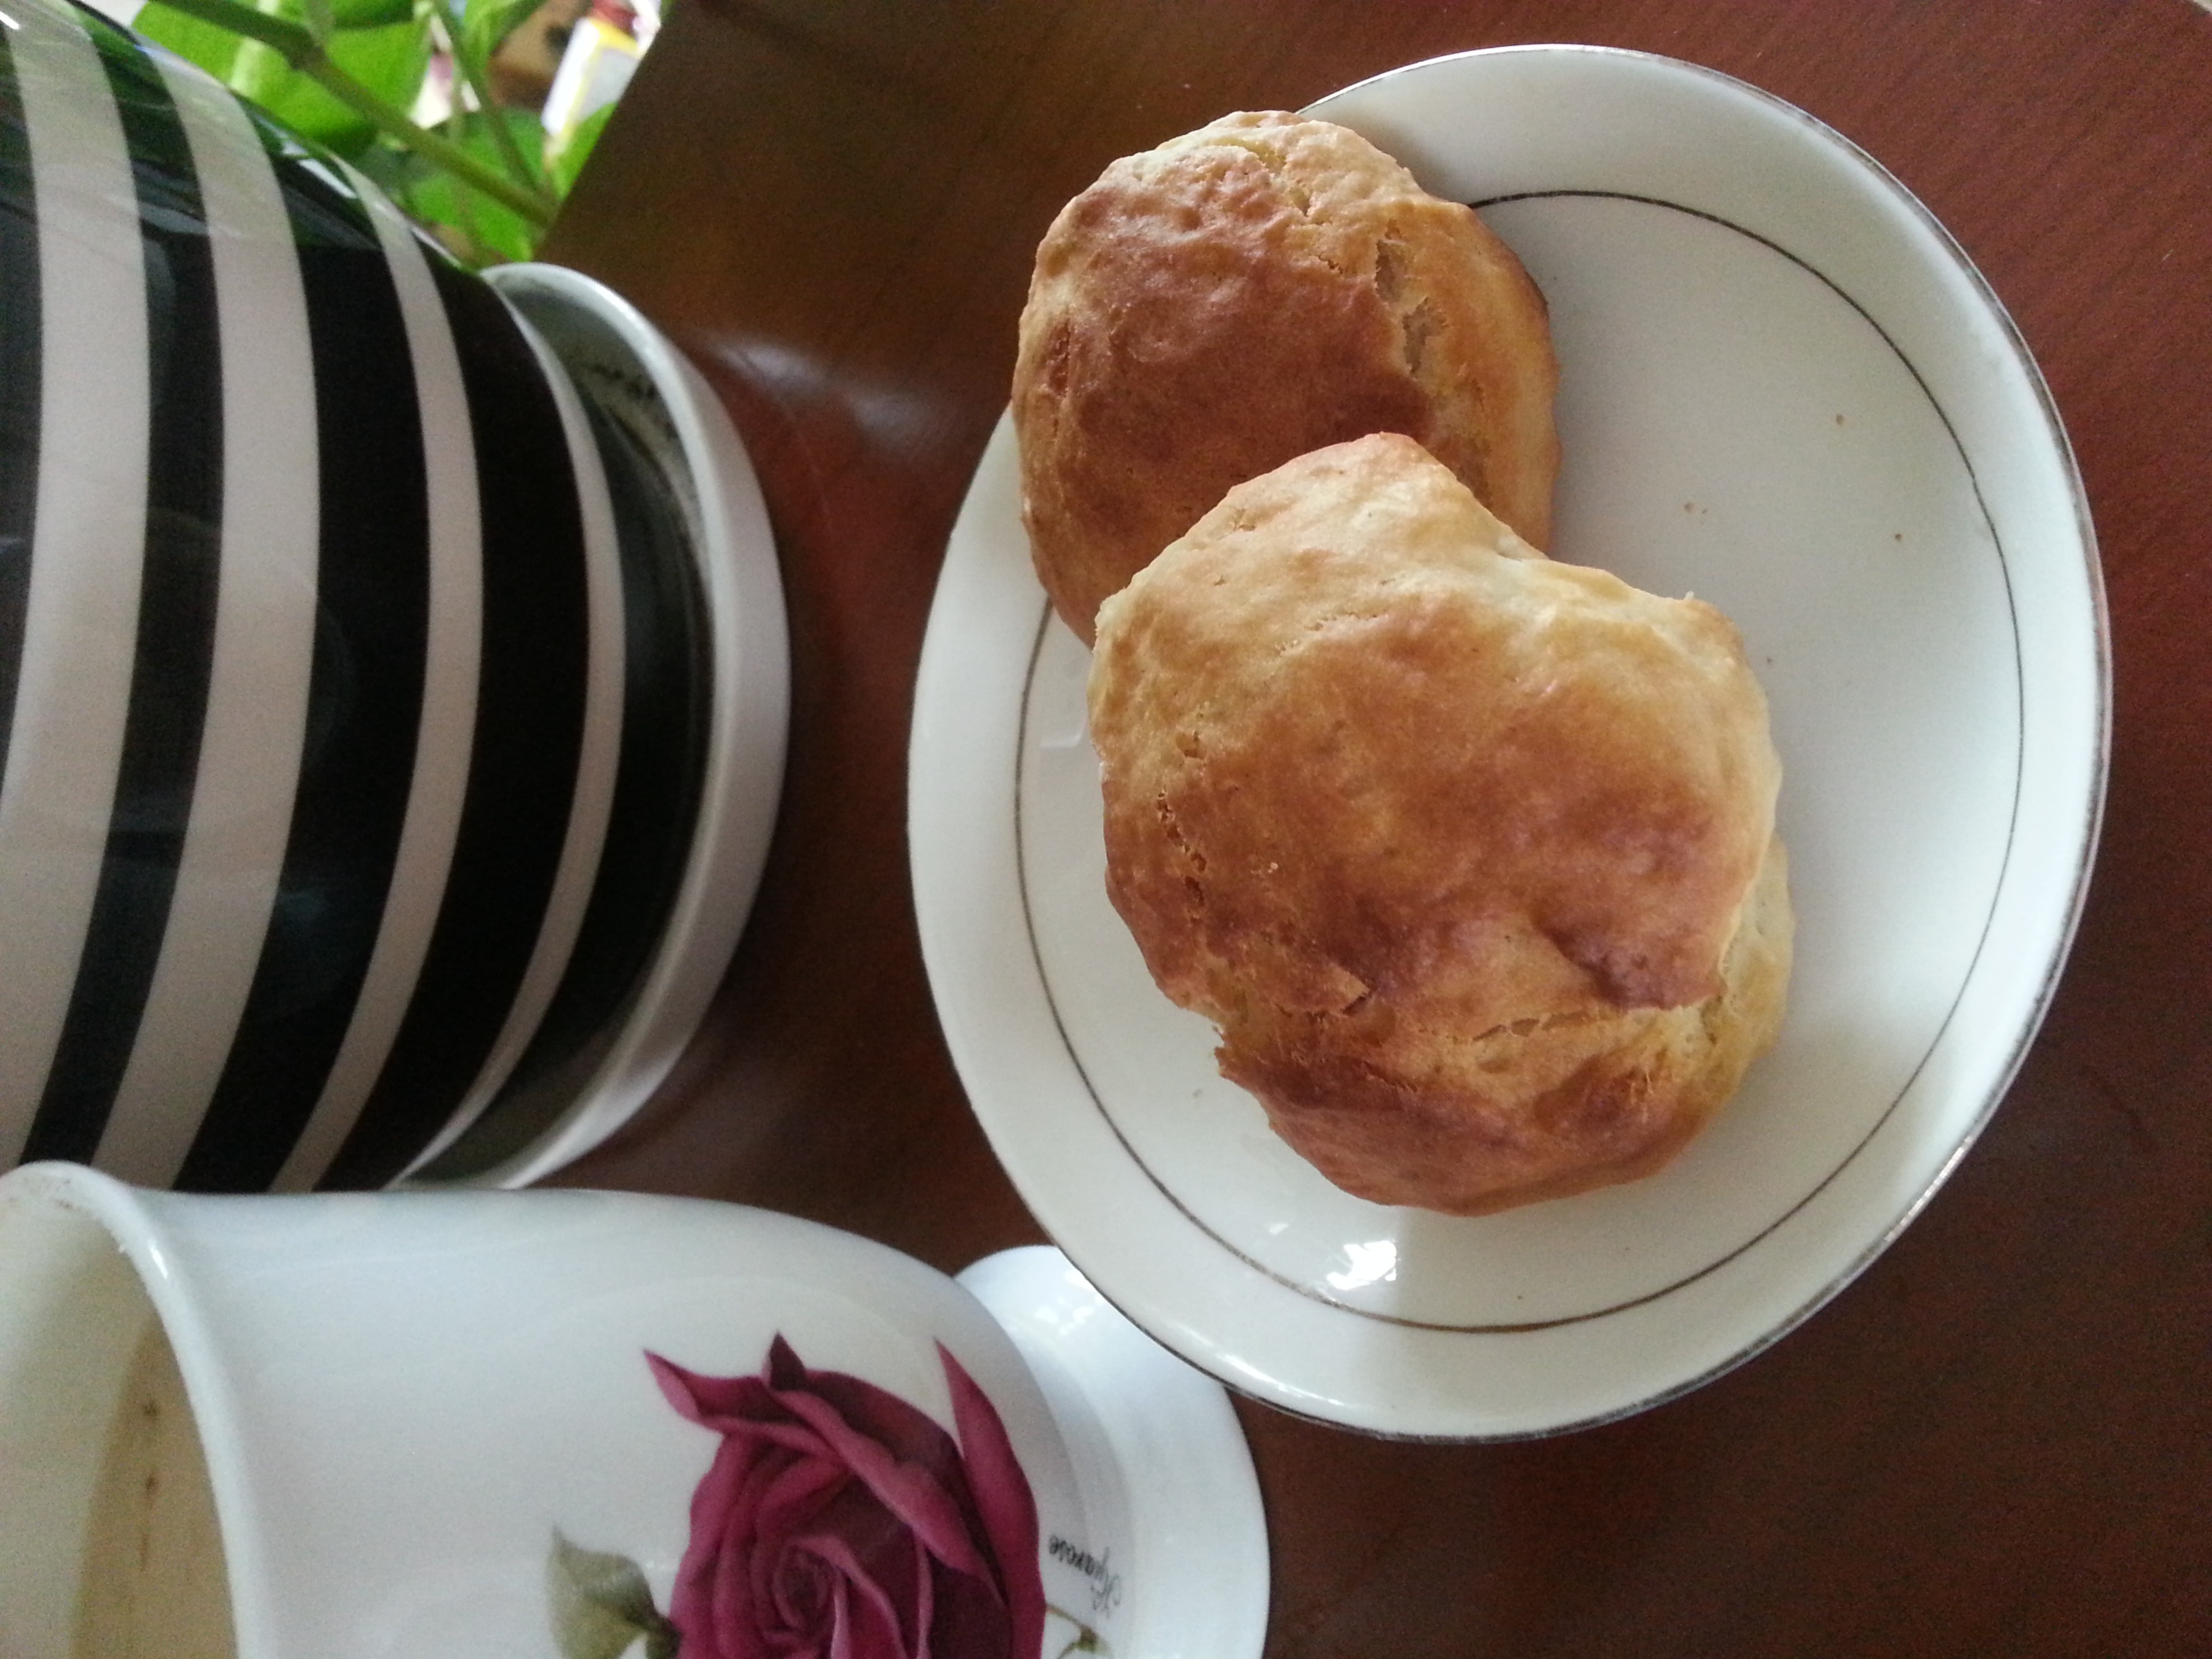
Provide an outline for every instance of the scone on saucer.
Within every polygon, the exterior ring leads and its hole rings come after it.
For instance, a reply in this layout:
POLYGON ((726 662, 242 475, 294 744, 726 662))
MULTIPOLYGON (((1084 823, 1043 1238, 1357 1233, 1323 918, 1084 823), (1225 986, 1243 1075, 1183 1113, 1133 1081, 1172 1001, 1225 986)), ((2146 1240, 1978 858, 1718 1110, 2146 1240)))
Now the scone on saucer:
POLYGON ((1430 197, 1403 167, 1347 128, 1281 112, 1237 113, 1112 166, 1060 212, 1039 248, 1021 328, 1011 410, 1019 440, 1025 521, 1038 574, 1060 616, 1087 643, 1098 605, 1237 484, 1316 448, 1379 431, 1401 432, 1421 442, 1526 540, 1546 545, 1559 453, 1552 417, 1557 373, 1543 298, 1510 249, 1465 205, 1430 197))
POLYGON ((1645 594, 1606 573, 1545 559, 1409 437, 1377 434, 1304 455, 1231 491, 1100 610, 1090 687, 1091 729, 1102 761, 1109 894, 1166 994, 1216 1022, 1223 1073, 1259 1097, 1278 1133, 1339 1187, 1369 1200, 1472 1216, 1635 1178, 1661 1167, 1710 1120, 1780 1027, 1790 961, 1791 916, 1774 811, 1780 775, 1762 694, 1731 622, 1709 604, 1645 594))

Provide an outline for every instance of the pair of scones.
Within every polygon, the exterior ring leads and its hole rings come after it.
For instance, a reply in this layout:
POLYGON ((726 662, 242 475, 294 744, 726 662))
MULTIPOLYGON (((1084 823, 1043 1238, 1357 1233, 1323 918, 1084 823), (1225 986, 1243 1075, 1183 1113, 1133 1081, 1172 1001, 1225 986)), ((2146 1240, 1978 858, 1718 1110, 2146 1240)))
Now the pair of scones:
POLYGON ((1711 1117, 1780 1026, 1792 933, 1765 701, 1732 624, 1710 605, 1662 599, 1540 553, 1559 457, 1549 412, 1555 374, 1540 297, 1514 258, 1466 208, 1427 198, 1403 169, 1343 128, 1274 113, 1237 116, 1115 166, 1064 211, 1039 252, 1013 398, 1028 525, 1038 570, 1062 617, 1095 643, 1090 690, 1091 733, 1101 759, 1109 895, 1164 993, 1218 1025, 1222 1073, 1259 1098, 1278 1134, 1340 1188, 1376 1201, 1474 1215, 1637 1177, 1662 1165, 1711 1117))

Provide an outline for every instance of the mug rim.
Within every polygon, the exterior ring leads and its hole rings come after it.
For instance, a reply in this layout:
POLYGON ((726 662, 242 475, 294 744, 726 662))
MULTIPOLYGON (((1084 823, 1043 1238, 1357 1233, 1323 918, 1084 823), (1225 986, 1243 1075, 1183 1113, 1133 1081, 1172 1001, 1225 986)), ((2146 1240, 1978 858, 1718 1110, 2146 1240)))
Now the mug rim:
MULTIPOLYGON (((86 1164, 46 1159, 0 1173, 0 1231, 23 1222, 55 1238, 90 1271, 97 1267, 98 1240, 88 1235, 63 1238, 70 1217, 94 1224, 129 1266, 131 1291, 146 1314, 136 1340, 156 1329, 171 1352, 185 1395, 194 1437, 212 1496, 236 1659, 257 1659, 265 1648, 265 1611, 251 1591, 268 1582, 268 1568, 250 1522, 250 1485, 246 1477, 237 1417, 197 1297, 182 1265, 163 1249, 167 1233, 146 1200, 150 1194, 86 1164)), ((62 1320, 94 1320, 106 1310, 70 1305, 58 1315, 62 1320)), ((118 1369, 126 1374, 133 1360, 127 1351, 118 1369)), ((194 1194, 210 1200, 229 1195, 194 1194)))

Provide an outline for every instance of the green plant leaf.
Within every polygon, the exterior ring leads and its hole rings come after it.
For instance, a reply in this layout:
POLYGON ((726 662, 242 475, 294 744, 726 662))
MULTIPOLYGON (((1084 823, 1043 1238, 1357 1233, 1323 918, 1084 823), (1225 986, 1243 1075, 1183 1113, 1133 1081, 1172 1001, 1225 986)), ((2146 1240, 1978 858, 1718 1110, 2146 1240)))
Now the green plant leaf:
POLYGON ((416 0, 332 0, 332 13, 336 25, 341 29, 370 28, 423 21, 427 15, 416 0))
POLYGON ((599 136, 617 106, 611 103, 599 108, 568 131, 565 136, 547 146, 547 159, 552 187, 556 198, 565 198, 592 151, 599 136))
MULTIPOLYGON (((368 119, 290 67, 274 49, 150 0, 134 27, 203 68, 293 131, 349 157, 367 149, 375 130, 368 119)), ((339 25, 325 44, 330 59, 380 99, 402 112, 412 106, 432 57, 428 15, 411 0, 335 0, 334 15, 339 25)), ((301 16, 301 0, 258 0, 253 9, 295 21, 301 16)))
POLYGON ((467 112, 465 145, 471 152, 487 158, 499 155, 501 149, 490 130, 495 119, 506 127, 515 147, 524 159, 530 185, 542 189, 549 183, 544 153, 546 136, 540 117, 535 111, 503 106, 489 111, 467 112))
POLYGON ((413 219, 430 228, 447 251, 465 264, 476 269, 531 258, 535 249, 535 234, 520 216, 441 173, 430 172, 390 193, 413 219))
MULTIPOLYGON (((257 45, 240 51, 240 75, 232 84, 290 129, 349 156, 365 149, 375 133, 373 124, 307 77, 291 70, 276 52, 257 45)), ((426 24, 411 20, 396 25, 337 30, 325 45, 330 60, 392 108, 404 112, 415 103, 431 58, 431 43, 426 24)))
POLYGON ((547 1569, 555 1638, 562 1659, 617 1659, 643 1637, 647 1659, 673 1659, 678 1645, 677 1633, 655 1607, 641 1570, 626 1556, 582 1549, 556 1530, 547 1569))
MULTIPOLYGON (((411 216, 434 228, 449 250, 465 263, 476 266, 532 258, 541 231, 521 216, 442 170, 425 167, 410 177, 394 196, 411 216)), ((504 170, 503 155, 489 127, 494 118, 505 122, 531 173, 532 184, 544 189, 544 132, 536 115, 526 111, 502 109, 490 112, 468 112, 457 116, 446 131, 469 155, 495 169, 504 170)))
POLYGON ((529 257, 554 205, 541 124, 522 111, 461 112, 445 136, 413 128, 406 118, 419 94, 432 56, 434 15, 441 15, 440 0, 153 0, 139 19, 144 32, 199 65, 299 136, 358 163, 373 163, 399 186, 390 192, 466 261, 477 264, 529 257), (316 13, 311 26, 301 19, 311 3, 316 13))
POLYGON ((221 27, 175 10, 154 0, 149 0, 132 22, 133 30, 161 44, 228 86, 241 50, 247 43, 239 36, 221 27))
POLYGON ((431 164, 387 134, 380 134, 378 140, 355 160, 356 167, 403 207, 409 193, 417 186, 422 178, 433 170, 431 164))

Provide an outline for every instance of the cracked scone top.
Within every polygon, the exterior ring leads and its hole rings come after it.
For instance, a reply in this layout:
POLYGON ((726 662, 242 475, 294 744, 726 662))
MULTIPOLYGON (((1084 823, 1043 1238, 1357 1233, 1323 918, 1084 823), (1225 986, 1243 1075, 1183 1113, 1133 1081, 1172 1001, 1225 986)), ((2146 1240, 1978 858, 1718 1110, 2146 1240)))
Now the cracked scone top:
POLYGON ((1509 248, 1466 206, 1430 197, 1400 164, 1346 127, 1280 112, 1237 114, 1115 163, 1064 208, 1040 245, 1021 329, 1011 404, 1021 453, 1023 511, 1038 574, 1060 616, 1087 643, 1098 605, 1237 484, 1311 449, 1384 430, 1420 441, 1529 542, 1547 544, 1559 452, 1552 414, 1557 374, 1543 299, 1509 248))
POLYGON ((1102 768, 1109 891, 1164 992, 1218 1025, 1222 1072, 1261 1101, 1277 1133, 1338 1186, 1368 1200, 1473 1215, 1640 1176, 1671 1158, 1729 1097, 1781 1024, 1791 946, 1784 854, 1772 830, 1779 773, 1763 696, 1731 623, 1707 604, 1650 596, 1602 572, 1550 561, 1520 540, 1410 439, 1378 435, 1318 451, 1236 489, 1101 611, 1088 697, 1102 768))

